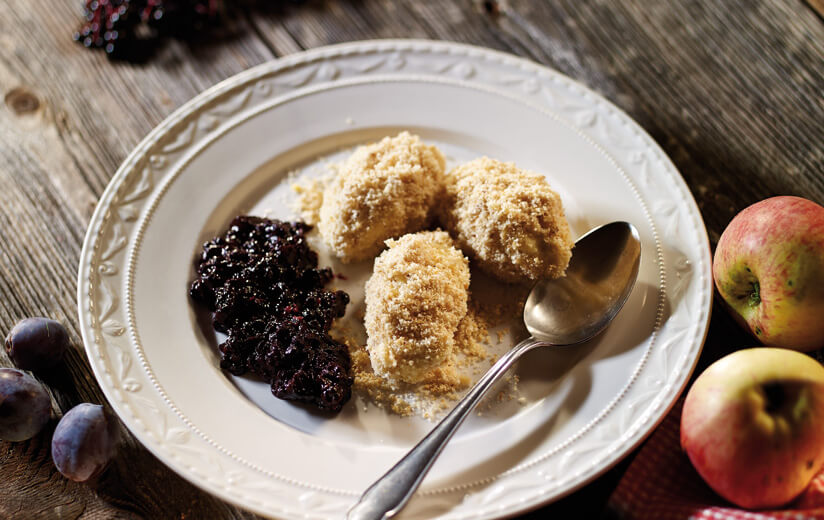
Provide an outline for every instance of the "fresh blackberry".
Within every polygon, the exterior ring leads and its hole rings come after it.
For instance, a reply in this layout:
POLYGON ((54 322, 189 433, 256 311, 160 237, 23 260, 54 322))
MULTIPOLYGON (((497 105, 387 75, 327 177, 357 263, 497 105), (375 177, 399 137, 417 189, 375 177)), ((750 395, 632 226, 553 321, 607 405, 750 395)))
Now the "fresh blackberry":
POLYGON ((215 25, 224 10, 223 0, 147 0, 153 5, 145 9, 141 15, 141 19, 154 30, 158 31, 159 35, 181 38, 187 38, 198 32, 215 25))
POLYGON ((74 39, 89 48, 103 48, 111 57, 138 60, 153 52, 159 40, 163 37, 187 38, 216 24, 224 11, 224 0, 84 0, 84 22, 74 35, 74 39))
POLYGON ((84 22, 74 36, 75 40, 90 48, 103 48, 110 54, 115 54, 117 42, 133 38, 135 26, 140 20, 135 11, 135 4, 130 0, 86 0, 84 7, 84 22))

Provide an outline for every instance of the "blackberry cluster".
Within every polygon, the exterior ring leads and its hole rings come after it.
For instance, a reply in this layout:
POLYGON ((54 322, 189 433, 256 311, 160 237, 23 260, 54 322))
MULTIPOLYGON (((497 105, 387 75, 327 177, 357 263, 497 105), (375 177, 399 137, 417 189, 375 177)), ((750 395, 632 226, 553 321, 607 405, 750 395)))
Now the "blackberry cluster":
POLYGON ((305 235, 312 227, 302 222, 289 223, 251 216, 239 216, 233 220, 225 234, 205 243, 200 257, 196 262, 196 277, 190 288, 190 296, 213 312, 213 328, 229 336, 219 347, 222 368, 238 376, 250 371, 270 381, 273 394, 279 398, 307 402, 326 410, 339 411, 352 394, 351 360, 346 346, 332 339, 328 333, 334 319, 343 316, 350 297, 344 292, 323 289, 334 276, 330 269, 318 269, 318 256, 307 243, 305 235))
POLYGON ((159 38, 166 37, 176 37, 185 38, 217 23, 224 12, 224 0, 84 0, 84 22, 74 35, 74 39, 87 47, 104 49, 112 58, 137 59, 143 54, 151 51, 159 38))

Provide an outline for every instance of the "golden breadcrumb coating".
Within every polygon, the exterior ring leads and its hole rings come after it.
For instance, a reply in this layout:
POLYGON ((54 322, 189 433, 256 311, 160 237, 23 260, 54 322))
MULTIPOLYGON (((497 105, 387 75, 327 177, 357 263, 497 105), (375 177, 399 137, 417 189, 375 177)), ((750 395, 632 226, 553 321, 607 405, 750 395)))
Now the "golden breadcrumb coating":
POLYGON ((385 240, 425 228, 433 206, 442 188, 445 160, 441 152, 435 147, 422 143, 418 136, 403 132, 394 137, 387 137, 379 142, 360 147, 341 165, 337 174, 326 188, 320 208, 318 228, 328 246, 344 263, 374 257, 383 249, 385 240))
POLYGON ((543 175, 517 168, 514 163, 506 163, 483 157, 453 168, 445 177, 446 185, 441 213, 442 222, 465 252, 486 272, 506 282, 525 283, 548 277, 553 278, 563 275, 570 260, 573 242, 559 195, 551 189, 543 175))
POLYGON ((459 324, 466 314, 470 276, 468 261, 456 247, 447 233, 441 230, 404 235, 399 240, 387 240, 388 249, 375 260, 373 273, 365 286, 367 347, 374 372, 386 378, 412 383, 421 381, 448 359, 452 353, 455 334, 459 324))

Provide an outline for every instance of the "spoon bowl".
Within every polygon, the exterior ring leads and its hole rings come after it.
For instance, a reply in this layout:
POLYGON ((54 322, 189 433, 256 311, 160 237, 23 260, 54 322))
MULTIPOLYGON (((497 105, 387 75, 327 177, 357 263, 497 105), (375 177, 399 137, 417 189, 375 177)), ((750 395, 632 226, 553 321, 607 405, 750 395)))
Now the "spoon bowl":
POLYGON ((594 229, 577 240, 565 277, 549 280, 542 280, 535 284, 524 306, 524 322, 531 336, 517 344, 497 361, 445 418, 394 466, 366 490, 357 503, 348 511, 347 520, 379 520, 396 515, 410 498, 450 438, 480 400, 499 378, 525 353, 537 347, 569 345, 581 343, 597 335, 614 319, 626 301, 635 284, 639 270, 641 247, 638 233, 634 226, 626 222, 614 222, 594 229))
POLYGON ((612 321, 627 299, 636 281, 640 263, 641 246, 637 230, 628 222, 613 222, 590 231, 577 241, 565 277, 538 281, 531 291, 524 307, 524 323, 533 338, 551 345, 569 345, 583 342, 597 335, 612 321))

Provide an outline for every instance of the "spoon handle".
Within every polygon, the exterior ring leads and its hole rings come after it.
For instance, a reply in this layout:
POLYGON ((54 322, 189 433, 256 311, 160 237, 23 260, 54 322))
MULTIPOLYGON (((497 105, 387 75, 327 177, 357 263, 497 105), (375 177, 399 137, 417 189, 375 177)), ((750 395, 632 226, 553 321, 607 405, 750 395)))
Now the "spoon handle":
POLYGON ((522 354, 536 347, 544 344, 530 337, 515 346, 498 360, 444 419, 424 438, 383 476, 370 486, 348 513, 347 520, 379 520, 392 517, 398 513, 410 498, 448 441, 480 400, 492 386, 512 365, 522 354))

